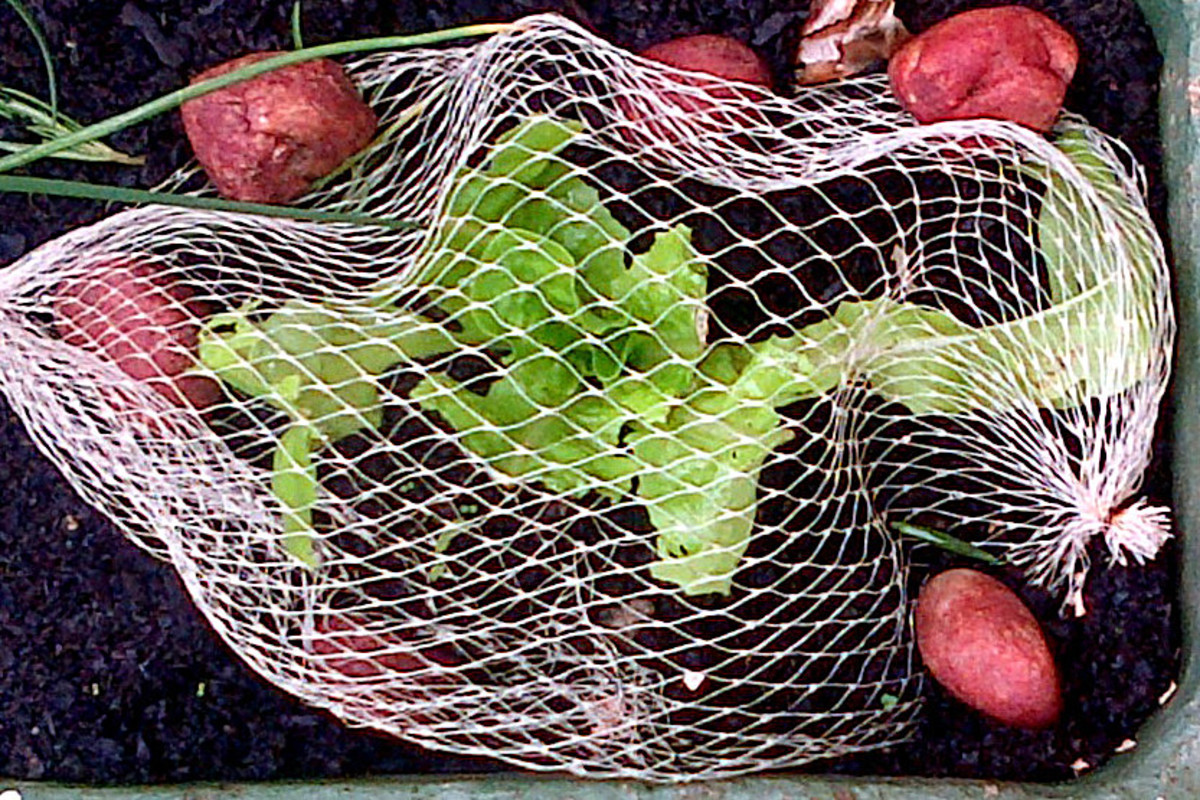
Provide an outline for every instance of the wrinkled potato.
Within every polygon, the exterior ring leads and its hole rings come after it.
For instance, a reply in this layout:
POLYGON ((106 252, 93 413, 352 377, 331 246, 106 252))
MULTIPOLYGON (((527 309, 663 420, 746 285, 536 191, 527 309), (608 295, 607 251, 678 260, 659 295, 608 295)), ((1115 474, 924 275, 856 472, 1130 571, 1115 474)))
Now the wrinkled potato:
POLYGON ((59 287, 53 301, 55 329, 66 343, 97 353, 112 362, 130 377, 143 382, 178 406, 207 407, 221 398, 221 389, 212 378, 186 374, 196 362, 200 320, 208 313, 206 306, 195 299, 188 288, 180 284, 163 284, 152 266, 128 261, 114 261, 96 266, 85 275, 67 281, 59 287))
POLYGON ((1006 725, 1025 728, 1045 728, 1054 724, 1063 710, 1059 677, 1050 649, 1034 616, 1017 596, 997 579, 971 569, 953 569, 935 576, 920 590, 915 616, 916 641, 922 658, 931 675, 959 701, 1006 725))
POLYGON ((1002 6, 965 12, 949 18, 908 41, 894 56, 888 66, 892 90, 905 108, 923 123, 956 119, 985 118, 1009 120, 1039 131, 1048 131, 1056 120, 1078 61, 1078 48, 1071 34, 1038 11, 1016 6, 1002 6))
MULTIPOLYGON (((286 203, 303 194, 315 180, 326 175, 372 140, 378 119, 339 65, 329 60, 316 60, 285 67, 185 102, 181 111, 186 132, 197 158, 222 196, 233 200, 266 203, 286 203)), ((215 77, 280 53, 262 51, 216 66, 200 74, 192 83, 215 77)))

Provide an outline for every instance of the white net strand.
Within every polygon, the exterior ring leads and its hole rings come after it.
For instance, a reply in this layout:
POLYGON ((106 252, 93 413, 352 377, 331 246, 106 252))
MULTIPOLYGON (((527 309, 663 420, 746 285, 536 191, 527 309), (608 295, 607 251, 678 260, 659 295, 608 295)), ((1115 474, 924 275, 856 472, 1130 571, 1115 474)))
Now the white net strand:
POLYGON ((875 76, 812 89, 791 100, 645 63, 556 17, 540 16, 476 46, 376 54, 348 66, 382 121, 378 140, 304 204, 417 224, 415 229, 328 224, 166 208, 131 209, 37 249, 0 276, 0 386, 35 439, 81 494, 141 546, 172 563, 215 631, 254 669, 279 687, 346 720, 443 751, 486 755, 528 768, 668 782, 730 776, 889 746, 911 735, 921 695, 908 621, 907 558, 888 520, 925 523, 1003 554, 1078 607, 1092 539, 1102 536, 1114 561, 1151 559, 1169 532, 1168 513, 1137 497, 1167 376, 1174 326, 1164 254, 1144 205, 1140 175, 1119 145, 1073 119, 1060 124, 1056 144, 1008 123, 983 120, 916 126, 875 76))

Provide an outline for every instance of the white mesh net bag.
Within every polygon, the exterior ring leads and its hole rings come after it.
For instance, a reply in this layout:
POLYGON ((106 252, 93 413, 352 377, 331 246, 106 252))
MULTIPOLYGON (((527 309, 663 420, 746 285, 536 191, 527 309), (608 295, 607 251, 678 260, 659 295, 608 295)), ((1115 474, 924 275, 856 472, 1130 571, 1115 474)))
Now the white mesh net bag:
POLYGON ((417 223, 415 227, 357 226, 153 207, 125 211, 38 249, 0 275, 0 384, 29 430, 81 493, 141 545, 172 563, 213 628, 254 669, 281 688, 344 719, 444 751, 487 754, 524 767, 664 781, 726 776, 886 746, 910 735, 921 692, 908 623, 905 553, 889 522, 920 521, 1005 555, 1072 603, 1080 596, 1090 539, 1103 537, 1115 559, 1151 557, 1167 533, 1166 513, 1137 498, 1167 373, 1173 323, 1163 251, 1144 206, 1137 170, 1115 142, 1071 119, 1049 140, 1004 122, 974 121, 919 126, 896 105, 880 76, 807 90, 792 101, 640 61, 556 17, 536 17, 479 45, 378 54, 350 66, 386 131, 343 177, 304 201, 313 207, 417 223))

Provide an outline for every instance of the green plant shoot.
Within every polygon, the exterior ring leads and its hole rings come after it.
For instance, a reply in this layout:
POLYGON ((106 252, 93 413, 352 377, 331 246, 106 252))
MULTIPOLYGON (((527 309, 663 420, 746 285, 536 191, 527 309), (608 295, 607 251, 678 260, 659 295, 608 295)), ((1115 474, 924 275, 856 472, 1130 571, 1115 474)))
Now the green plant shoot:
POLYGON ((1044 257, 1051 305, 1046 310, 1013 321, 975 328, 938 309, 885 299, 840 304, 833 317, 859 343, 857 368, 877 392, 917 413, 959 414, 974 411, 1002 411, 1019 404, 1051 408, 1069 408, 1125 391, 1144 378, 1153 345, 1151 319, 1136 310, 1152 307, 1157 259, 1151 234, 1125 189, 1081 129, 1069 129, 1055 143, 1095 189, 1096 201, 1090 202, 1058 176, 1050 172, 1037 223, 1037 237, 1044 257), (1007 398, 998 394, 996 387, 1010 387, 1007 398), (1133 268, 1117 263, 1125 255, 1133 268))
POLYGON ((320 564, 312 533, 312 512, 318 498, 317 466, 312 453, 363 429, 378 427, 382 420, 380 376, 399 363, 445 353, 458 346, 440 327, 395 313, 387 314, 368 308, 338 308, 292 300, 268 314, 258 314, 258 302, 247 303, 238 310, 214 317, 201 332, 198 358, 223 381, 246 396, 263 399, 286 415, 288 422, 274 454, 272 488, 284 507, 284 549, 306 565, 314 569, 320 564))
MULTIPOLYGON (((0 86, 0 119, 20 123, 29 134, 41 141, 50 141, 82 130, 83 126, 40 99, 11 88, 0 86)), ((144 157, 127 155, 97 140, 90 140, 56 153, 54 157, 79 161, 108 162, 131 166, 142 165, 145 161, 144 157)), ((0 150, 16 153, 28 150, 36 145, 29 143, 0 140, 0 150)))

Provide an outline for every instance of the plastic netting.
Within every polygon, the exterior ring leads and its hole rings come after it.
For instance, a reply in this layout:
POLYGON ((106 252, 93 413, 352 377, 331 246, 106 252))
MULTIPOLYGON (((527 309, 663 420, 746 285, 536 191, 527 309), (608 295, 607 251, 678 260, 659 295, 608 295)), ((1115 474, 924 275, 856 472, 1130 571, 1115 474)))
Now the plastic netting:
POLYGON ((1136 498, 1168 372, 1173 323, 1163 251, 1143 203, 1140 173, 1117 143, 1069 119, 1048 139, 1002 121, 915 124, 876 76, 806 90, 792 100, 644 62, 555 17, 537 17, 475 46, 378 54, 349 65, 385 131, 349 170, 303 201, 310 206, 416 223, 416 227, 352 226, 156 207, 128 210, 42 247, 0 275, 0 385, 37 441, 82 493, 135 541, 173 564, 213 627, 248 664, 279 687, 346 720, 445 751, 485 754, 531 768, 668 781, 734 775, 886 746, 908 738, 919 710, 920 676, 909 631, 906 545, 889 525, 898 519, 938 529, 1007 557, 1077 606, 1093 537, 1103 537, 1115 559, 1151 557, 1168 530, 1165 512, 1136 498))

